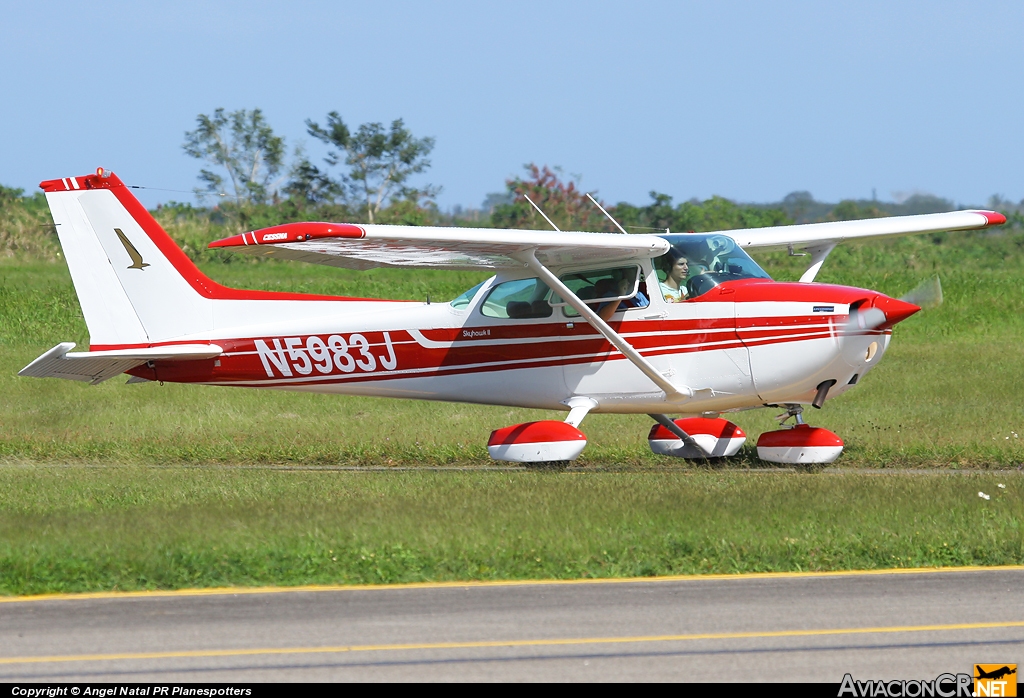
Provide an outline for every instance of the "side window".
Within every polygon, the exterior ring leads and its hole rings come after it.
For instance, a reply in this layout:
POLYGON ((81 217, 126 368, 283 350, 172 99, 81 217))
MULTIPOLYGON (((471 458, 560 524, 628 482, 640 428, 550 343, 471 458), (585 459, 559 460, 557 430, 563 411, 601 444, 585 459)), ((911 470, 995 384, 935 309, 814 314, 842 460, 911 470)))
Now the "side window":
POLYGON ((608 268, 569 273, 561 276, 560 280, 583 301, 595 300, 599 299, 608 300, 612 298, 625 298, 633 295, 636 291, 639 267, 635 266, 625 266, 627 267, 608 268))
POLYGON ((547 299, 550 292, 549 288, 537 278, 504 282, 497 285, 490 291, 481 308, 482 314, 488 317, 499 318, 522 319, 551 317, 553 310, 547 299))
MULTIPOLYGON (((643 291, 639 266, 629 266, 574 272, 561 276, 560 280, 567 286, 582 300, 596 310, 604 304, 618 300, 624 301, 617 308, 621 310, 631 307, 646 307, 649 303, 643 291)), ((572 318, 580 314, 557 297, 552 299, 553 304, 564 304, 564 314, 572 318)))
POLYGON ((467 308, 479 290, 486 282, 482 282, 463 293, 455 299, 451 301, 450 305, 456 309, 463 310, 467 308))

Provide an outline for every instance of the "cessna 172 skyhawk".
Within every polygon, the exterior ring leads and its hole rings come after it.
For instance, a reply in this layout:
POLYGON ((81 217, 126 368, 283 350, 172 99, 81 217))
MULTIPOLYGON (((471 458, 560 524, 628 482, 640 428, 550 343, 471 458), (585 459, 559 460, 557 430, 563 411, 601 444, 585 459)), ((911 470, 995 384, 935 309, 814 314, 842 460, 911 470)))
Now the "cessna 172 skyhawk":
POLYGON ((803 423, 802 405, 818 406, 853 387, 884 356, 894 325, 921 309, 917 305, 866 289, 811 283, 828 254, 842 240, 986 227, 1006 222, 1001 213, 972 211, 695 234, 649 235, 315 223, 286 224, 218 240, 209 246, 354 269, 378 267, 493 270, 495 275, 448 303, 399 302, 357 298, 236 290, 215 283, 200 272, 117 177, 101 168, 96 174, 42 182, 90 335, 90 351, 73 353, 74 343, 59 343, 20 372, 23 376, 68 378, 95 384, 126 372, 130 382, 164 381, 491 404, 568 411, 565 421, 538 421, 495 430, 487 446, 493 459, 530 463, 574 461, 587 443, 578 427, 588 412, 649 414, 657 421, 648 438, 654 452, 686 458, 733 455, 746 436, 720 414, 764 406, 784 409, 796 424, 760 436, 757 455, 772 462, 831 463, 844 447, 838 435, 803 423), (798 283, 774 282, 743 250, 752 247, 803 250, 811 263, 798 283))

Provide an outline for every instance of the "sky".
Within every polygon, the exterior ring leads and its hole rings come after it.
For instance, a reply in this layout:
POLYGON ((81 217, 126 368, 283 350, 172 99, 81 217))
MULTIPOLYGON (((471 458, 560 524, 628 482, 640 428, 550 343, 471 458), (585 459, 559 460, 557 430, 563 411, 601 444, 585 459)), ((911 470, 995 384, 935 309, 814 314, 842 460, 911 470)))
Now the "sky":
POLYGON ((876 196, 884 201, 921 191, 979 206, 995 193, 1016 202, 1024 198, 1024 88, 1024 2, 1014 1, 759 2, 607 1, 425 2, 171 2, 35 3, 7 0, 0 25, 0 183, 33 191, 40 180, 112 169, 127 183, 153 188, 139 192, 144 204, 191 200, 201 162, 185 155, 181 144, 200 113, 258 107, 291 148, 301 145, 317 160, 325 150, 305 133, 304 122, 337 110, 350 126, 402 118, 415 135, 436 138, 431 169, 414 183, 441 185, 440 207, 476 207, 530 162, 559 166, 607 202, 645 203, 653 189, 681 200, 719 195, 746 203, 776 201, 792 191, 807 190, 822 202, 876 196))

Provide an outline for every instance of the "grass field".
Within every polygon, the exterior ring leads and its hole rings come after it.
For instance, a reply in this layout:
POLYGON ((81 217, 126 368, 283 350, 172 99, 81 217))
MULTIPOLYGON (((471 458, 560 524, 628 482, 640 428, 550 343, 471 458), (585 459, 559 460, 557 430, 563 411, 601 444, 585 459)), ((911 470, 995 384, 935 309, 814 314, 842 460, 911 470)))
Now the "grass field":
MULTIPOLYGON (((64 381, 17 378, 16 371, 57 342, 70 340, 86 347, 88 336, 63 262, 6 262, 0 264, 0 457, 7 462, 188 463, 276 463, 368 465, 488 464, 485 442, 492 428, 534 419, 556 417, 552 413, 504 408, 174 385, 127 385, 116 379, 95 387, 64 381), (268 416, 288 429, 267 428, 268 416)), ((898 325, 887 357, 856 389, 809 415, 813 423, 835 430, 848 444, 839 463, 846 466, 1014 467, 1024 459, 1024 376, 1019 369, 1024 328, 1024 255, 1019 251, 1024 235, 958 235, 908 238, 866 245, 841 246, 826 263, 819 280, 864 286, 899 296, 936 272, 942 277, 947 302, 898 325)), ((297 263, 205 263, 207 273, 232 286, 392 298, 448 300, 484 277, 479 274, 452 272, 354 272, 297 263)), ((591 442, 578 463, 586 467, 689 467, 684 463, 651 454, 645 442, 650 420, 642 416, 591 415, 582 425, 591 442)), ((746 449, 724 466, 759 467, 752 445, 761 431, 776 427, 771 410, 757 410, 732 417, 751 435, 746 449)), ((798 277, 802 260, 775 255, 764 264, 779 279, 798 277)))
MULTIPOLYGON (((472 470, 490 464, 484 445, 491 428, 553 415, 505 408, 159 384, 126 385, 118 379, 93 387, 66 381, 17 378, 16 371, 59 341, 89 341, 64 263, 10 259, 0 262, 0 593, 200 586, 639 575, 682 573, 1024 563, 1020 513, 1024 443, 1024 379, 1020 370, 1024 324, 1024 234, 960 234, 839 247, 818 279, 873 288, 898 296, 937 272, 947 293, 945 305, 899 324, 885 360, 852 391, 809 415, 812 422, 839 432, 846 442, 841 473, 756 472, 753 444, 760 431, 774 428, 773 411, 759 410, 733 416, 751 437, 741 455, 710 467, 652 455, 645 444, 650 420, 639 416, 592 415, 582 424, 590 442, 576 470, 560 473, 472 470), (406 466, 403 471, 336 471, 323 466, 406 466), (459 465, 469 470, 416 471, 422 465, 459 465)), ((203 264, 208 274, 230 286, 399 298, 450 299, 483 277, 466 273, 351 272, 298 264, 213 262, 203 264)), ((803 260, 773 255, 764 264, 777 279, 794 279, 803 260)))
POLYGON ((571 473, 431 471, 373 472, 122 466, 100 467, 0 467, 0 592, 13 593, 305 583, 386 583, 433 580, 564 578, 700 573, 1009 564, 1024 561, 1021 475, 982 473, 908 475, 685 472, 571 473))

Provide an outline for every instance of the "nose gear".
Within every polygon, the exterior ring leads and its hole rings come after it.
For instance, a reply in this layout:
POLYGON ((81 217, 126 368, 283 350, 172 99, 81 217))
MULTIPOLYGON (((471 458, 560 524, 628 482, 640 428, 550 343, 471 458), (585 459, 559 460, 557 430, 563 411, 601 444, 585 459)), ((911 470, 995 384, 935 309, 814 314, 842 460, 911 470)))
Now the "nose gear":
POLYGON ((824 428, 808 426, 802 418, 803 406, 799 404, 785 404, 786 412, 777 416, 781 429, 762 433, 757 443, 758 458, 771 462, 805 465, 832 463, 841 453, 844 446, 843 441, 834 433, 824 428), (784 424, 791 418, 795 420, 793 425, 784 424))
POLYGON ((786 412, 775 417, 775 420, 779 422, 781 427, 792 428, 796 426, 805 424, 804 420, 802 416, 803 410, 803 406, 799 404, 785 404, 786 412), (795 418, 795 424, 788 426, 784 423, 791 418, 795 418))

